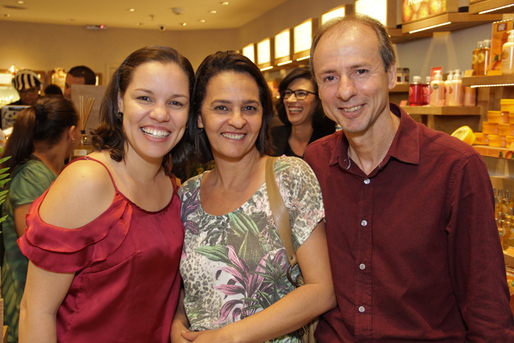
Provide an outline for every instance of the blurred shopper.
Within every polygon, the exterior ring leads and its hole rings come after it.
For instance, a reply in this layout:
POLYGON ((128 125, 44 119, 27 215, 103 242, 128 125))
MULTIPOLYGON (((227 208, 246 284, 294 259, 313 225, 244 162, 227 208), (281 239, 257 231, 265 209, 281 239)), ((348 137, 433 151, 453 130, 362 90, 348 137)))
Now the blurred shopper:
POLYGON ((309 68, 304 67, 295 69, 288 74, 279 84, 280 99, 276 106, 279 118, 284 125, 272 127, 271 132, 274 144, 276 148, 274 155, 277 156, 285 155, 290 156, 303 157, 304 151, 308 144, 318 139, 335 132, 335 122, 325 116, 318 94, 317 84, 309 68))
POLYGON ((184 234, 180 216, 180 203, 171 173, 172 157, 174 166, 183 157, 181 139, 186 129, 190 95, 194 74, 191 63, 170 47, 146 47, 133 52, 118 68, 111 79, 101 106, 101 124, 93 133, 94 152, 82 159, 75 160, 65 168, 49 190, 35 202, 27 218, 28 228, 24 236, 19 239, 21 251, 30 259, 25 292, 22 301, 20 320, 20 342, 144 342, 167 343, 170 339, 171 325, 178 301, 181 282, 178 270, 184 234))
POLYGON ((20 305, 25 285, 28 261, 21 253, 16 240, 23 234, 26 228, 25 218, 33 201, 43 194, 61 171, 65 160, 77 146, 80 139, 80 132, 78 126, 79 117, 71 101, 59 96, 40 97, 35 106, 25 109, 18 114, 12 133, 6 145, 4 155, 12 157, 2 165, 2 168, 9 167, 11 181, 5 185, 4 190, 8 190, 7 197, 2 207, 2 216, 8 216, 2 224, 5 252, 2 268, 2 296, 4 300, 4 325, 8 325, 9 333, 9 342, 18 342, 18 322, 20 305))
POLYGON ((182 219, 186 228, 184 251, 180 267, 185 289, 185 296, 175 318, 172 333, 172 342, 261 342, 269 340, 276 342, 302 342, 298 330, 315 317, 335 306, 325 235, 323 203, 318 183, 311 170, 303 160, 292 157, 280 157, 274 164, 277 183, 281 189, 290 218, 292 239, 298 262, 291 274, 294 280, 301 272, 306 283, 297 289, 287 277, 288 258, 270 209, 265 180, 265 168, 270 150, 269 126, 272 118, 272 101, 266 81, 257 67, 247 57, 235 52, 219 52, 207 57, 197 69, 192 112, 188 123, 200 162, 215 161, 214 169, 187 181, 179 191, 182 202, 182 219))
POLYGON ((76 66, 71 68, 67 74, 66 73, 64 96, 71 99, 71 86, 75 84, 78 85, 96 85, 96 76, 94 72, 89 68, 85 66, 76 66))
POLYGON ((16 101, 7 105, 34 105, 39 97, 39 93, 42 87, 42 83, 37 74, 33 70, 24 69, 16 73, 12 79, 13 86, 17 91, 19 95, 20 99, 16 101))
POLYGON ((49 84, 44 90, 44 95, 63 95, 63 93, 60 87, 54 84, 49 84))

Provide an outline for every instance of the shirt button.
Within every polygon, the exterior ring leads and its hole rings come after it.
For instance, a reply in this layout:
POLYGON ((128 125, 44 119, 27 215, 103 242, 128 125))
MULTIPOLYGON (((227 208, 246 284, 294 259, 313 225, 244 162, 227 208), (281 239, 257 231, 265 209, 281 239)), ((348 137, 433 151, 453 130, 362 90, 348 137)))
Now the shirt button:
POLYGON ((366 268, 365 264, 361 263, 359 266, 360 269, 363 270, 366 268))
POLYGON ((359 306, 358 310, 359 310, 360 313, 364 313, 365 311, 365 307, 363 306, 359 306))
POLYGON ((364 182, 366 185, 370 184, 370 179, 365 179, 364 182))
POLYGON ((362 220, 361 222, 361 226, 367 226, 367 221, 366 220, 362 220))

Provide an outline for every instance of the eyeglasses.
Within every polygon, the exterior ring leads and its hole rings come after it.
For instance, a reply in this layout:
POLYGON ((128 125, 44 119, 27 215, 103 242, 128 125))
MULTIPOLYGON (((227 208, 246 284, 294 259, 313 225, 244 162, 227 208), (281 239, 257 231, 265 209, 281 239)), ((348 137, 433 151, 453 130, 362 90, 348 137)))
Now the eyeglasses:
POLYGON ((291 97, 294 94, 297 100, 304 100, 309 94, 313 94, 316 95, 316 93, 305 90, 298 90, 294 91, 287 89, 282 93, 282 97, 283 99, 287 99, 291 97))

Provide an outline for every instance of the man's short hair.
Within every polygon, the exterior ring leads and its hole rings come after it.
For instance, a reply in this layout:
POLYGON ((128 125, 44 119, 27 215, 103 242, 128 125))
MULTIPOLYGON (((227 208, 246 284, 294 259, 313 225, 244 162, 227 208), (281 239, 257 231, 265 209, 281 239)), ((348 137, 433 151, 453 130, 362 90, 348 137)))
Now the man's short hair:
POLYGON ((75 66, 69 70, 68 74, 72 75, 74 77, 79 77, 84 78, 85 84, 88 85, 95 85, 96 83, 96 76, 94 72, 89 68, 85 66, 75 66))
POLYGON ((391 39, 390 38, 385 27, 377 20, 368 16, 360 14, 354 14, 352 15, 348 15, 344 17, 337 17, 330 20, 321 26, 314 37, 310 52, 310 64, 313 74, 315 74, 314 65, 314 56, 317 46, 323 35, 336 26, 351 25, 358 25, 367 26, 373 29, 377 36, 379 43, 379 52, 386 72, 394 61, 396 61, 396 57, 391 39))

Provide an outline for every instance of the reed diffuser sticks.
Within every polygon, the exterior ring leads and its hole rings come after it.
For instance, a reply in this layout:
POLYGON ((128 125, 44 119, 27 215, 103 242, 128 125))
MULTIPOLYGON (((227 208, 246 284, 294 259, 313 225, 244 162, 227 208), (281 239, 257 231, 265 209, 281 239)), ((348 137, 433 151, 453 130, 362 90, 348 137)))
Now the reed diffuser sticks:
POLYGON ((79 103, 80 129, 82 133, 85 133, 85 130, 88 119, 95 100, 95 98, 81 95, 80 97, 79 95, 79 103))

